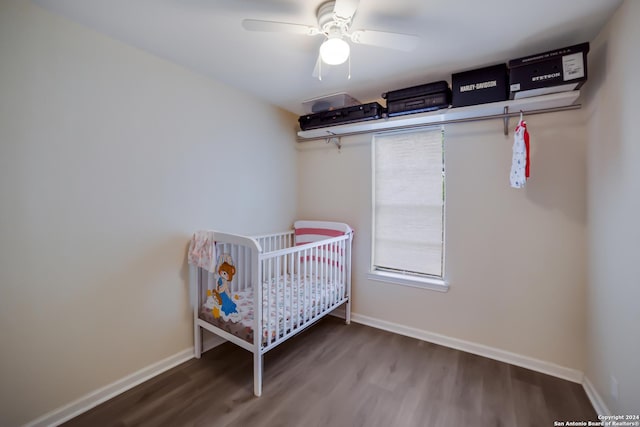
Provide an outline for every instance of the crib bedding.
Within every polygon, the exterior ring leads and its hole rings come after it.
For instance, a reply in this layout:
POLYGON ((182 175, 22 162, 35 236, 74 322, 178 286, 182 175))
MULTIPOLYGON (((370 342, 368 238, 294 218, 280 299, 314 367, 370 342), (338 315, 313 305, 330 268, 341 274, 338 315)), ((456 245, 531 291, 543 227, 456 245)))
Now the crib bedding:
MULTIPOLYGON (((264 345, 267 341, 268 332, 270 329, 272 339, 282 335, 293 326, 303 323, 320 312, 334 301, 342 299, 345 293, 345 284, 329 280, 326 286, 320 286, 320 281, 313 276, 283 275, 277 281, 277 286, 275 286, 276 279, 263 283, 262 334, 264 345), (292 287, 294 291, 291 296, 292 287)), ((210 299, 201 306, 200 317, 218 327, 253 344, 253 323, 254 317, 253 294, 253 287, 242 291, 232 293, 237 309, 237 313, 230 316, 223 316, 216 308, 210 299)))

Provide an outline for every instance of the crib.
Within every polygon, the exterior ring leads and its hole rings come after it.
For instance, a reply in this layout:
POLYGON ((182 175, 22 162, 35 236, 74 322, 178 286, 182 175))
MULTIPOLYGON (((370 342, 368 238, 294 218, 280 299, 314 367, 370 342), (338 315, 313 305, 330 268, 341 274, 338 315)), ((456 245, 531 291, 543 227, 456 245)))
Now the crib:
POLYGON ((193 304, 195 357, 200 358, 202 351, 202 329, 209 331, 253 353, 254 395, 258 397, 262 394, 263 360, 264 354, 311 325, 344 303, 346 311, 346 323, 350 324, 351 310, 351 250, 353 231, 347 224, 335 222, 309 221, 296 221, 292 231, 252 237, 215 231, 198 232, 194 234, 189 251, 190 277, 193 304))

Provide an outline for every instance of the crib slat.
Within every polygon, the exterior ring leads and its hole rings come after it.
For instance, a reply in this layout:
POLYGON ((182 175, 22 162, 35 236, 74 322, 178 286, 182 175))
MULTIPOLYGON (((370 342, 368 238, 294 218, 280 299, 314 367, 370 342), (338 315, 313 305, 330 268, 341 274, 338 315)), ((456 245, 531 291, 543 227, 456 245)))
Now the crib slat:
POLYGON ((340 296, 343 297, 345 296, 345 289, 346 283, 345 278, 346 273, 345 254, 345 241, 341 241, 340 250, 340 267, 341 265, 340 272, 340 281, 341 285, 340 292, 340 296))
POLYGON ((335 305, 337 298, 337 287, 336 266, 338 261, 336 252, 337 250, 337 246, 334 242, 330 245, 331 247, 331 254, 332 252, 330 268, 331 272, 331 281, 330 286, 331 290, 330 299, 330 305, 335 305))
POLYGON ((318 248, 318 255, 315 260, 316 266, 318 269, 318 279, 316 282, 316 295, 318 295, 318 303, 316 311, 319 315, 324 307, 324 304, 322 300, 322 281, 324 270, 324 265, 319 261, 322 257, 322 244, 318 248))
POLYGON ((318 261, 320 263, 321 273, 321 277, 319 282, 321 287, 320 289, 321 305, 321 311, 325 309, 326 300, 326 292, 323 292, 324 289, 326 289, 326 277, 327 267, 326 263, 321 259, 324 258, 327 251, 327 246, 322 244, 321 249, 320 257, 318 261))
POLYGON ((290 290, 289 293, 289 304, 290 312, 289 331, 293 331, 293 325, 295 313, 293 304, 294 286, 294 278, 291 274, 291 270, 289 267, 290 263, 289 258, 293 259, 292 258, 293 254, 289 255, 285 255, 284 260, 285 258, 285 264, 287 264, 287 268, 285 269, 285 273, 289 279, 290 290))
POLYGON ((332 253, 330 266, 331 272, 331 285, 330 283, 332 293, 330 295, 330 304, 332 305, 336 304, 338 296, 337 267, 338 261, 338 247, 337 243, 333 243, 329 246, 331 246, 331 253, 332 253))
POLYGON ((233 259, 235 263, 236 271, 236 276, 232 282, 232 291, 237 292, 240 290, 241 284, 244 279, 244 266, 245 262, 244 257, 244 250, 243 246, 238 245, 234 245, 234 252, 237 256, 233 259))
POLYGON ((314 307, 314 317, 316 317, 319 312, 321 302, 319 297, 318 299, 318 278, 320 277, 320 273, 318 261, 319 253, 319 247, 317 246, 314 248, 315 256, 313 259, 314 275, 314 281, 312 285, 315 288, 313 292, 314 298, 316 299, 316 303, 314 307))
POLYGON ((268 259, 268 273, 266 282, 267 286, 266 288, 267 296, 266 320, 267 324, 267 343, 271 344, 271 318, 270 320, 271 314, 271 302, 272 296, 270 287, 271 285, 272 271, 273 259, 268 259))
POLYGON ((336 286, 336 290, 337 300, 340 300, 342 297, 341 288, 342 290, 342 272, 343 268, 342 251, 342 242, 338 242, 337 249, 338 251, 337 258, 338 259, 337 264, 336 275, 337 279, 336 286))
POLYGON ((314 248, 309 248, 309 257, 307 258, 307 262, 309 269, 309 278, 308 282, 309 296, 309 319, 313 319, 315 311, 314 296, 313 292, 314 287, 313 285, 314 281, 313 279, 315 275, 314 264, 314 248))
POLYGON ((299 252, 294 254, 296 265, 295 271, 297 279, 296 288, 300 294, 298 296, 297 313, 300 313, 298 319, 297 324, 297 328, 301 327, 300 326, 301 322, 304 322, 304 300, 301 300, 301 298, 304 298, 303 292, 300 285, 300 277, 301 273, 300 268, 300 256, 299 252), (300 306, 302 302, 303 306, 302 311, 300 306))
MULTIPOLYGON (((276 315, 275 320, 275 340, 277 340, 280 334, 280 312, 281 308, 280 301, 280 283, 279 283, 281 276, 281 258, 277 258, 275 280, 274 279, 275 285, 276 311, 275 310, 276 315)), ((282 307, 283 313, 284 318, 284 307, 282 307)))
POLYGON ((309 292, 309 281, 308 277, 309 273, 308 268, 309 261, 308 260, 309 254, 307 248, 303 252, 303 257, 304 291, 304 322, 305 324, 308 318, 310 318, 309 305, 309 299, 310 301, 309 292))

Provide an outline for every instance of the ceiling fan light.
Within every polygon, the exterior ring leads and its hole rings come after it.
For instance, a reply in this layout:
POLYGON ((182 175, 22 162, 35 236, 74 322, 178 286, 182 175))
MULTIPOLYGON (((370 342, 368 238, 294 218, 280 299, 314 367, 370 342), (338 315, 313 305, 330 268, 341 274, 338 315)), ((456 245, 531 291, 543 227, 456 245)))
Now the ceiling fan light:
POLYGON ((327 39, 320 47, 320 55, 323 62, 330 65, 338 65, 344 63, 348 59, 350 52, 350 47, 348 43, 340 38, 336 37, 327 39))

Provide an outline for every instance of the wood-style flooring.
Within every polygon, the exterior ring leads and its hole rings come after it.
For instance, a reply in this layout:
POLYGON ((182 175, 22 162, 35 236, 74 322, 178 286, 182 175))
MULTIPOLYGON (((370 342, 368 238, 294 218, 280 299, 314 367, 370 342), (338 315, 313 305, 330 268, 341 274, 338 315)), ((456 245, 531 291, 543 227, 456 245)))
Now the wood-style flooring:
POLYGON ((200 360, 192 359, 122 394, 67 422, 64 426, 235 426, 242 427, 265 426, 366 426, 397 427, 413 426, 446 427, 479 426, 553 426, 555 421, 597 420, 597 416, 581 385, 482 357, 357 324, 345 325, 342 320, 330 316, 266 354, 262 397, 256 399, 252 393, 252 354, 230 343, 225 343, 204 354, 200 360))

